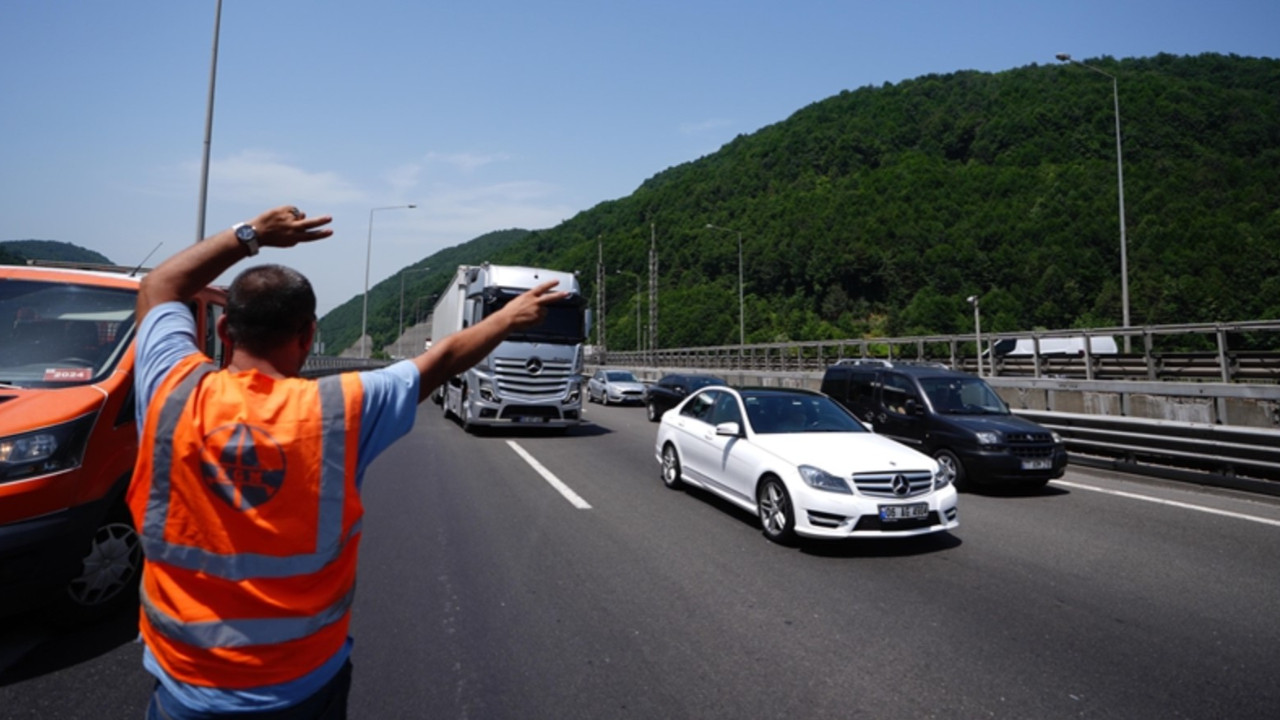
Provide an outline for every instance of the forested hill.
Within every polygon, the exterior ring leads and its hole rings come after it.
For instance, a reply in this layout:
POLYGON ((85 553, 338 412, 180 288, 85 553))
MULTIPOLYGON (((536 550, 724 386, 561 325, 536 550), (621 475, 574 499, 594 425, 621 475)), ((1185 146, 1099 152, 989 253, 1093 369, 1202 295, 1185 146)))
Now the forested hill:
POLYGON ((111 265, 111 261, 100 253, 67 242, 48 240, 16 240, 0 242, 0 264, 23 264, 29 259, 48 260, 66 262, 84 262, 111 265))
MULTIPOLYGON (((981 296, 984 330, 1113 326, 1121 324, 1120 241, 1112 81, 1077 64, 1030 66, 998 73, 959 72, 843 92, 802 109, 784 121, 736 138, 712 155, 660 172, 627 197, 601 204, 554 228, 535 232, 485 259, 581 271, 593 299, 598 237, 607 266, 609 346, 623 351, 635 343, 635 279, 616 272, 647 274, 647 252, 653 236, 659 259, 659 346, 734 344, 738 335, 738 232, 743 241, 747 342, 972 331, 971 295, 981 296)), ((1082 60, 1118 78, 1131 312, 1133 325, 1280 318, 1280 60, 1208 55, 1115 60, 1108 57, 1082 60)))

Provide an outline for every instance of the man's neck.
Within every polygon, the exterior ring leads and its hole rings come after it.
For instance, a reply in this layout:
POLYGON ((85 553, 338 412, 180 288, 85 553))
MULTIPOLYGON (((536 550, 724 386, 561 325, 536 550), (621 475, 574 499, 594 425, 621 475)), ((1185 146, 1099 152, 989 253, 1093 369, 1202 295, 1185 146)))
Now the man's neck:
MULTIPOLYGON (((258 356, 243 350, 237 349, 233 351, 226 369, 232 372, 242 372, 253 370, 270 377, 281 379, 299 376, 296 371, 290 372, 286 370, 290 365, 285 357, 269 356, 258 356)), ((276 355, 283 355, 281 352, 276 355)))

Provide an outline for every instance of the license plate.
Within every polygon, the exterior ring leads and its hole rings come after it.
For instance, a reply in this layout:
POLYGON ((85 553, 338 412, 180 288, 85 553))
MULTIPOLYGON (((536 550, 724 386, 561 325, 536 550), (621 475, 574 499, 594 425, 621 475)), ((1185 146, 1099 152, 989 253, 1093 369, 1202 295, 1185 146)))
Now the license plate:
POLYGON ((891 521, 926 518, 928 515, 928 503, 912 503, 914 504, 892 505, 879 505, 879 512, 881 521, 891 521))
POLYGON ((1046 470, 1051 468, 1051 459, 1047 458, 1038 458, 1036 459, 1027 459, 1022 461, 1021 466, 1023 470, 1046 470))
POLYGON ((518 423, 542 423, 546 422, 546 418, 539 416, 520 416, 513 419, 518 423))

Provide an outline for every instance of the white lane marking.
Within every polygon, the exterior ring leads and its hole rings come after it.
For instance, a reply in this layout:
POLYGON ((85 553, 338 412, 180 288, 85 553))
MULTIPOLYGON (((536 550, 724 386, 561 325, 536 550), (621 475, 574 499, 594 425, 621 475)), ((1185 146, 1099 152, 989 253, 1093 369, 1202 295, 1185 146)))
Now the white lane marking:
POLYGON ((508 439, 507 444, 551 485, 574 506, 580 509, 591 509, 591 506, 517 443, 508 439))
POLYGON ((1137 494, 1128 492, 1101 488, 1075 483, 1068 481, 1054 480, 1054 484, 1072 488, 1102 493, 1202 512, 1274 526, 1280 528, 1280 520, 1277 520, 1181 502, 1137 494))

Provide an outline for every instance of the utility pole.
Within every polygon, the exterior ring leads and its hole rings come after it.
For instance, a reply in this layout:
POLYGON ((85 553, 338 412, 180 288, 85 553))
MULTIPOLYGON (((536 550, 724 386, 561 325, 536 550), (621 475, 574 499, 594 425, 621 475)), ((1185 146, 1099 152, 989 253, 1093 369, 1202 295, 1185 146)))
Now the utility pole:
POLYGON ((606 351, 606 331, 605 327, 606 307, 606 276, 603 258, 602 237, 598 235, 598 256, 596 280, 597 292, 597 311, 599 316, 597 326, 597 354, 603 364, 606 351))
POLYGON ((658 283, 658 259, 656 251, 656 225, 651 220, 651 244, 649 254, 649 352, 653 353, 657 347, 658 309, 657 295, 658 283))

